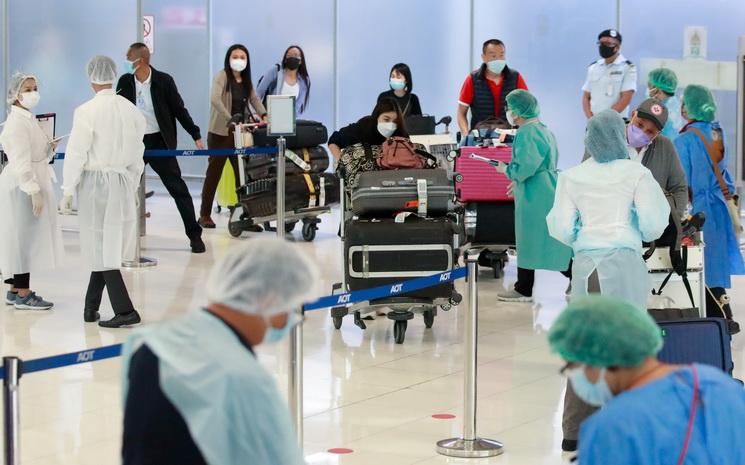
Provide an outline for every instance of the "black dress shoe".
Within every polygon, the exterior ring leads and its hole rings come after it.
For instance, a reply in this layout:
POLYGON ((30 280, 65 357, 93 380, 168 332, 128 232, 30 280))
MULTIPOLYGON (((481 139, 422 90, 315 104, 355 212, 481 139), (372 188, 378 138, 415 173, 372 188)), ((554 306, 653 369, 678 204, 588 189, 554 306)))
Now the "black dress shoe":
POLYGON ((99 321, 98 325, 102 327, 109 328, 119 328, 121 327, 135 325, 141 322, 140 316, 136 310, 134 310, 126 314, 117 314, 110 320, 103 321, 99 321))
POLYGON ((84 321, 89 323, 98 321, 100 319, 100 315, 99 311, 95 310, 89 310, 85 309, 84 312, 84 321))
POLYGON ((196 236, 192 238, 191 237, 190 244, 192 253, 202 253, 206 252, 206 247, 203 241, 200 236, 196 236))
POLYGON ((578 441, 576 440, 572 440, 564 439, 562 442, 562 451, 567 452, 576 452, 578 448, 578 441))

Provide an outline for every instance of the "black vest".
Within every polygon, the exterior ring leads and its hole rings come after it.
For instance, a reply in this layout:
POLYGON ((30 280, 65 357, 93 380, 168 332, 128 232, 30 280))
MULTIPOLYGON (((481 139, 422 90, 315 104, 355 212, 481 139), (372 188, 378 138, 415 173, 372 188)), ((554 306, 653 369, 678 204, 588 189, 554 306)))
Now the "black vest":
POLYGON ((482 69, 474 71, 471 75, 473 82, 474 97, 470 107, 471 113, 471 129, 474 129, 479 122, 496 117, 506 121, 505 106, 506 97, 509 93, 517 88, 517 84, 519 73, 505 66, 501 74, 502 78, 502 86, 500 98, 500 109, 494 109, 494 96, 489 85, 482 69))

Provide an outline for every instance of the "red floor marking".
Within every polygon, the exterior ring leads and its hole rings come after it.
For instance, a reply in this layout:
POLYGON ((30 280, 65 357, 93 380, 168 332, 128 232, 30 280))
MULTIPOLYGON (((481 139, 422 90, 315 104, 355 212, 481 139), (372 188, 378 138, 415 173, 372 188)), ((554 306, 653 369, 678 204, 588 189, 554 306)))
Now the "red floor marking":
POLYGON ((445 420, 452 419, 456 418, 456 416, 451 414, 435 414, 431 417, 435 419, 445 420))
POLYGON ((335 454, 350 454, 354 452, 352 449, 342 448, 332 448, 327 451, 328 453, 335 454))

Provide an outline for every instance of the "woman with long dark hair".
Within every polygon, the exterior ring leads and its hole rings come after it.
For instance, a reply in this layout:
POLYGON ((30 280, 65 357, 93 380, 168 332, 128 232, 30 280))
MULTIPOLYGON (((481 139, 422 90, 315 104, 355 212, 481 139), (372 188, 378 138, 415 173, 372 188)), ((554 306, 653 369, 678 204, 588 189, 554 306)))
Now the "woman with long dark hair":
POLYGON ((352 145, 360 143, 371 145, 382 145, 385 140, 390 137, 408 137, 403 116, 397 103, 393 99, 384 98, 377 103, 371 115, 365 116, 356 122, 342 128, 332 134, 328 141, 328 147, 335 159, 339 160, 343 149, 352 145))
POLYGON ((381 93, 378 98, 379 101, 385 98, 390 98, 397 102, 404 117, 422 115, 422 112, 419 100, 416 94, 413 94, 413 82, 411 70, 407 64, 403 63, 396 63, 391 69, 389 75, 389 82, 390 90, 381 93))
MULTIPOLYGON (((240 120, 245 122, 250 117, 266 120, 267 114, 264 106, 258 97, 252 83, 251 76, 250 57, 247 48, 240 44, 233 44, 227 51, 224 61, 224 67, 214 76, 211 92, 211 100, 208 142, 208 149, 234 149, 233 128, 229 126, 231 119, 236 115, 240 115, 240 120), (254 113, 249 107, 253 107, 254 113)), ((199 224, 205 228, 215 228, 215 224, 210 215, 215 193, 227 158, 230 162, 236 175, 236 190, 238 186, 238 165, 236 156, 210 156, 202 193, 199 224)), ((256 230, 261 230, 257 225, 256 230)))
POLYGON ((276 63, 261 77, 257 85, 257 94, 264 103, 268 95, 293 95, 296 99, 296 115, 302 115, 308 107, 311 84, 304 52, 299 45, 291 45, 285 51, 281 65, 276 63))

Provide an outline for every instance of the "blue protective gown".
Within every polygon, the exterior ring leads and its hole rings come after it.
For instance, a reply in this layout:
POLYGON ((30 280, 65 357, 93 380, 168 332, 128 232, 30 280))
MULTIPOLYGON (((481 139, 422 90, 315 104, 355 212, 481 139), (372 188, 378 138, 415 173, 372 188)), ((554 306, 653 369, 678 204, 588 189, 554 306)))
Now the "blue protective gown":
MULTIPOLYGON (((683 446, 690 417, 693 392, 693 374, 691 368, 683 368, 661 379, 621 394, 584 422, 580 429, 578 461, 580 465, 674 465, 677 461, 683 446)), ((732 465, 745 463, 745 390, 735 381, 717 368, 698 364, 701 401, 698 405, 685 465, 732 465)))
MULTIPOLYGON (((704 212, 706 219, 703 229, 705 244, 704 254, 705 260, 705 279, 707 287, 718 288, 731 288, 731 275, 745 275, 745 266, 734 231, 725 200, 712 168, 712 162, 703 143, 695 133, 683 132, 674 142, 687 178, 689 187, 692 192, 693 213, 704 212)), ((723 170, 724 178, 731 192, 735 192, 735 187, 730 175, 726 168, 729 156, 725 140, 725 154, 717 169, 723 170)), ((720 129, 719 123, 696 122, 690 126, 697 128, 710 140, 711 128, 720 129)))
POLYGON ((200 309, 179 319, 137 330, 126 342, 123 349, 123 396, 127 400, 130 357, 145 343, 159 359, 160 388, 183 418, 194 441, 209 465, 300 465, 304 462, 285 401, 280 397, 274 378, 243 345, 236 334, 223 321, 200 309))

